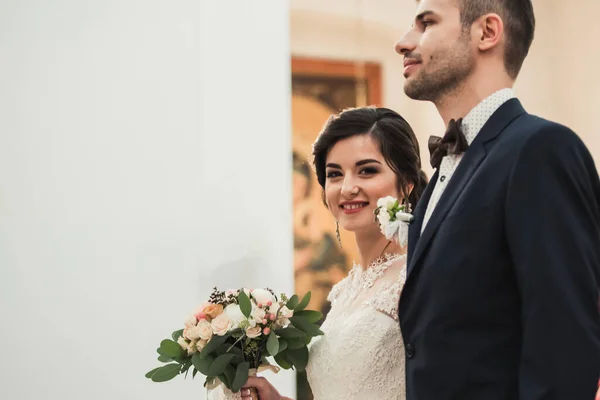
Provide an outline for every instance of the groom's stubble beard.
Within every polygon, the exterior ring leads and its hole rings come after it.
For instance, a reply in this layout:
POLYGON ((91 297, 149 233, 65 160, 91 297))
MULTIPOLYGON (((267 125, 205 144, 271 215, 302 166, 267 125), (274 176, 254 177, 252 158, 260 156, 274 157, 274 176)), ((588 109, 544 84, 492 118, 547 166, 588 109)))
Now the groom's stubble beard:
MULTIPOLYGON (((412 80, 407 80, 404 86, 404 90, 407 96, 415 100, 438 102, 454 92, 461 86, 474 70, 474 58, 469 48, 470 40, 470 35, 465 31, 453 46, 438 51, 434 54, 430 56, 428 64, 422 68, 412 80)), ((415 54, 415 56, 407 55, 408 58, 413 58, 420 59, 420 55, 415 54)))

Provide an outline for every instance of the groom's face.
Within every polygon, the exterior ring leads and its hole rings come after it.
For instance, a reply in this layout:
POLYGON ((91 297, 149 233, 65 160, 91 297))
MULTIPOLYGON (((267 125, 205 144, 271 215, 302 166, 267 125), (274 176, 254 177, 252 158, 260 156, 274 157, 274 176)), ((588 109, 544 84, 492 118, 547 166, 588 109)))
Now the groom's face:
POLYGON ((467 79, 474 69, 474 51, 471 45, 470 32, 462 27, 460 20, 460 12, 458 0, 423 0, 419 2, 413 26, 397 43, 395 48, 398 53, 404 56, 404 75, 406 79, 404 89, 408 96, 417 100, 435 101, 452 92, 457 88, 467 79))

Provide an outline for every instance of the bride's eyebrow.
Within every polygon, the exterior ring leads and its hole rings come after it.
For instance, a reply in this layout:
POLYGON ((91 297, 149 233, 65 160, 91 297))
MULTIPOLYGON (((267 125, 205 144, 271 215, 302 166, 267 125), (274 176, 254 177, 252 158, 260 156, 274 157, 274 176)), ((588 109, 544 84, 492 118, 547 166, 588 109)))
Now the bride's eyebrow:
POLYGON ((374 159, 367 159, 363 160, 357 161, 355 165, 357 166, 361 166, 366 164, 375 163, 380 164, 382 163, 374 159))
MULTIPOLYGON (((364 160, 356 161, 355 166, 360 166, 368 164, 373 163, 381 164, 381 162, 377 160, 373 159, 366 159, 364 160)), ((327 165, 326 163, 326 168, 329 168, 342 169, 340 165, 335 163, 328 163, 327 165)))

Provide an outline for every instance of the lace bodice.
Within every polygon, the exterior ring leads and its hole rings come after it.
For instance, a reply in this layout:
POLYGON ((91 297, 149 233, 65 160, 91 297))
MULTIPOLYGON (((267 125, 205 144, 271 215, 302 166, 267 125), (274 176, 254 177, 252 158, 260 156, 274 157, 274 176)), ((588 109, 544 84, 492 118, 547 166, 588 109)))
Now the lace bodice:
POLYGON ((355 265, 346 278, 334 286, 328 298, 332 306, 321 328, 326 335, 314 338, 310 346, 310 354, 307 375, 315 400, 358 399, 368 399, 405 400, 405 361, 403 341, 398 321, 397 310, 400 294, 406 278, 406 255, 387 255, 372 264, 369 268, 364 269, 359 265, 355 265))

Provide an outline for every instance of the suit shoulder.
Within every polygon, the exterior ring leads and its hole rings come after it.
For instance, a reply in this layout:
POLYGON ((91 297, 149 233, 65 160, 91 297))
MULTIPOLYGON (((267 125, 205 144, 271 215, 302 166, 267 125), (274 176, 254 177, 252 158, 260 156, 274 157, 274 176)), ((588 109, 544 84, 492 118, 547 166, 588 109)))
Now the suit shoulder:
POLYGON ((507 139, 512 142, 518 147, 526 148, 530 150, 533 148, 539 151, 560 151, 566 148, 576 148, 585 150, 587 153, 587 148, 580 137, 571 129, 564 125, 530 114, 524 114, 513 122, 510 127, 512 133, 507 139))

